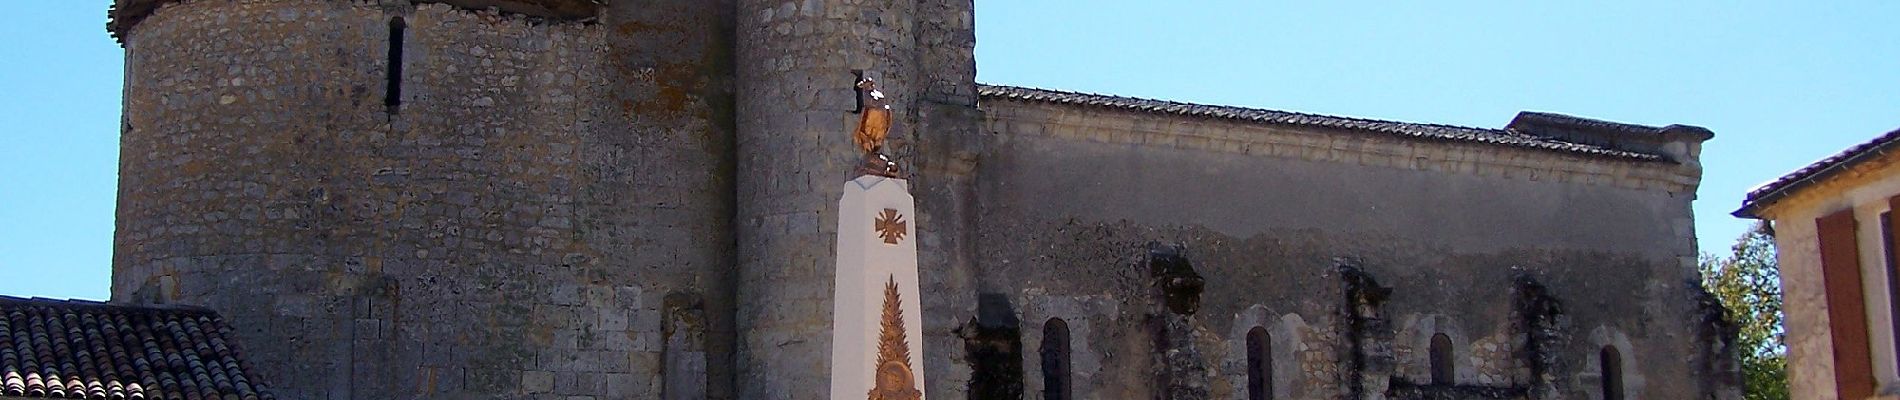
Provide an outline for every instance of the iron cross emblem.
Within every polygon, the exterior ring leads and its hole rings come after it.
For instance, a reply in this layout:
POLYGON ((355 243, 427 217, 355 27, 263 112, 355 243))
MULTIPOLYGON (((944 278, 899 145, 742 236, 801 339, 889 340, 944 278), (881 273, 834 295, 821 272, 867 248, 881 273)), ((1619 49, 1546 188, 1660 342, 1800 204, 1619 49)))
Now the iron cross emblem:
POLYGON ((903 220, 903 216, 899 214, 896 209, 885 208, 882 212, 874 221, 874 228, 877 232, 879 237, 883 239, 884 243, 895 245, 907 234, 907 222, 903 220))

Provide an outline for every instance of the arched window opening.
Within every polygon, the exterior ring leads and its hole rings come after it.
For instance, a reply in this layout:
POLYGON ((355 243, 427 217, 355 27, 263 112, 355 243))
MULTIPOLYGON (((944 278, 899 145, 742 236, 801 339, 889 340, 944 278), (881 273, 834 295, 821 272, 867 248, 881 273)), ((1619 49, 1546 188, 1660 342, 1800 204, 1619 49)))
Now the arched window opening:
POLYGON ((1066 400, 1071 398, 1070 335, 1066 322, 1058 318, 1052 318, 1045 323, 1042 342, 1040 348, 1044 388, 1044 398, 1051 400, 1066 400))
POLYGON ((1435 385, 1449 385, 1454 383, 1454 375, 1453 352, 1451 340, 1446 334, 1439 333, 1432 336, 1429 348, 1431 383, 1435 385))
POLYGON ((401 17, 393 17, 389 23, 389 37, 387 53, 386 87, 384 103, 388 113, 396 113, 400 106, 404 42, 406 23, 401 17))
POLYGON ((1612 346, 1604 346, 1601 350, 1599 355, 1601 378, 1601 384, 1604 400, 1620 400, 1624 399, 1623 373, 1621 369, 1620 353, 1612 346))
POLYGON ((1272 382, 1273 378, 1271 338, 1264 327, 1254 327, 1248 333, 1246 338, 1247 358, 1247 391, 1249 400, 1263 400, 1272 398, 1272 382))

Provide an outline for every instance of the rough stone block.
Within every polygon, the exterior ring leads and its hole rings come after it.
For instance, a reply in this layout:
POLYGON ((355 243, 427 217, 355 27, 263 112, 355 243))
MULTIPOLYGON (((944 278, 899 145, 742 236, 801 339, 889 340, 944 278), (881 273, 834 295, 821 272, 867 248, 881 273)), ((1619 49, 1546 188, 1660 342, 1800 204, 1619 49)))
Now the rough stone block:
POLYGON ((554 390, 555 373, 546 371, 524 371, 522 374, 522 380, 521 387, 524 392, 531 394, 549 393, 554 390))

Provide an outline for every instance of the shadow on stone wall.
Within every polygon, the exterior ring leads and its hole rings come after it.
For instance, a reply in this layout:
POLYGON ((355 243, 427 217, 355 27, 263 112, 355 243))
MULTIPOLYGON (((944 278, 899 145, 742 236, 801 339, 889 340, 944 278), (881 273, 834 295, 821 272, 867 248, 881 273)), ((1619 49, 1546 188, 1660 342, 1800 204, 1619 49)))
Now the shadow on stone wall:
POLYGON ((1023 399, 1023 378, 1021 324, 1007 295, 995 293, 985 293, 978 296, 977 315, 955 332, 964 340, 964 350, 972 371, 968 387, 968 399, 1023 399))

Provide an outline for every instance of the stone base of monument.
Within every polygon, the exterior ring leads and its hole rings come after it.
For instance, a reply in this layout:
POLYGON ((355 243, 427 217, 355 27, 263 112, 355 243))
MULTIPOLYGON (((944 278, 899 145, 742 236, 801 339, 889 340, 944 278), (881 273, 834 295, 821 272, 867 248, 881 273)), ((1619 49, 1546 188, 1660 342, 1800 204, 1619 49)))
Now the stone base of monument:
POLYGON ((914 238, 914 202, 905 180, 881 176, 867 175, 846 182, 839 209, 832 338, 830 391, 832 399, 923 399, 924 373, 922 366, 921 306, 918 287, 917 250, 914 238))

